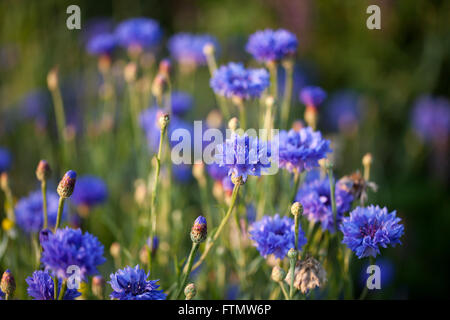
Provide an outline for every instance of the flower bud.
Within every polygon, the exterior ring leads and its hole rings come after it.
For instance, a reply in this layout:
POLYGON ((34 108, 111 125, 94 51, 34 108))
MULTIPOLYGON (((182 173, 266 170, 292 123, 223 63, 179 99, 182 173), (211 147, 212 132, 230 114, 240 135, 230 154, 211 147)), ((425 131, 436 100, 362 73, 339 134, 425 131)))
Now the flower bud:
POLYGON ((161 130, 165 130, 170 121, 170 118, 168 113, 163 113, 159 118, 159 123, 161 130))
POLYGON ((192 227, 190 235, 191 237, 192 242, 196 243, 200 243, 205 241, 207 236, 207 223, 206 219, 202 216, 199 216, 195 221, 192 227))
POLYGON ((9 177, 7 172, 4 172, 0 174, 0 187, 5 193, 9 188, 9 177))
POLYGON ((272 270, 272 272, 271 276, 272 280, 276 282, 280 282, 283 281, 286 276, 286 272, 282 268, 278 266, 274 266, 272 270))
POLYGON ((105 287, 105 282, 104 278, 100 275, 95 275, 97 276, 93 276, 92 281, 92 292, 97 298, 102 299, 103 299, 103 295, 105 287))
POLYGON ((61 198, 69 198, 72 194, 75 187, 76 177, 77 175, 75 171, 71 170, 70 170, 65 173, 65 174, 61 180, 57 188, 57 192, 61 198))
POLYGON ((234 185, 238 185, 236 184, 243 185, 245 183, 242 176, 235 176, 234 174, 231 176, 231 180, 234 185))
POLYGON ((298 256, 298 251, 293 248, 292 248, 288 251, 288 255, 287 253, 289 259, 294 259, 296 260, 298 256))
POLYGON ((110 247, 110 253, 112 257, 116 259, 119 258, 120 254, 121 248, 120 244, 117 242, 113 242, 110 247))
POLYGON ((185 297, 186 295, 186 300, 192 300, 195 296, 197 292, 196 287, 194 283, 190 283, 185 287, 184 291, 185 297))
POLYGON ((239 128, 239 121, 237 117, 234 117, 229 120, 228 125, 229 129, 234 132, 235 131, 239 128))
POLYGON ((214 54, 215 50, 214 44, 209 42, 210 43, 206 43, 203 47, 203 52, 206 56, 210 56, 214 54))
POLYGON ((273 96, 268 96, 265 100, 266 107, 271 108, 272 108, 275 102, 275 100, 273 96))
POLYGON ((136 78, 137 71, 137 67, 136 63, 132 62, 131 62, 127 64, 124 69, 124 77, 127 83, 128 82, 133 82, 136 78))
POLYGON ((59 80, 58 79, 58 71, 56 67, 52 69, 51 69, 48 74, 47 77, 47 84, 50 91, 53 91, 57 89, 59 80))
POLYGON ((42 182, 48 180, 50 176, 51 172, 51 169, 47 161, 45 160, 40 160, 40 161, 36 169, 36 176, 38 180, 42 182))
POLYGON ((163 94, 166 90, 168 85, 167 76, 161 73, 158 73, 155 77, 152 84, 152 94, 156 97, 161 98, 163 94))
POLYGON ((362 165, 366 167, 371 165, 372 163, 373 158, 372 157, 371 153, 367 153, 363 156, 362 161, 362 165))
POLYGON ((3 274, 1 279, 0 286, 1 291, 10 297, 13 295, 16 288, 15 280, 12 274, 8 268, 3 274))
POLYGON ((302 204, 298 202, 294 202, 291 207, 291 213, 295 216, 303 214, 303 208, 302 204))
POLYGON ((167 58, 160 61, 158 73, 160 73, 167 76, 170 74, 172 67, 170 59, 167 59, 167 58))

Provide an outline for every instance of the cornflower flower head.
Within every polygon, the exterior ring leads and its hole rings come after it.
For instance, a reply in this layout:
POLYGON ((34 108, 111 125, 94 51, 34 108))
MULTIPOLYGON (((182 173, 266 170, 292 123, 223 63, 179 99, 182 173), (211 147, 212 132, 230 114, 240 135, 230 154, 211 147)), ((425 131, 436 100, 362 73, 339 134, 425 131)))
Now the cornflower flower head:
POLYGON ((162 31, 158 22, 154 20, 149 18, 140 17, 138 18, 134 18, 128 19, 122 22, 116 27, 115 31, 115 35, 117 39, 118 44, 123 47, 129 49, 133 47, 143 49, 150 49, 158 45, 162 37, 162 31))
POLYGON ((99 56, 105 55, 110 56, 115 48, 117 44, 116 38, 114 34, 108 33, 102 33, 96 35, 89 39, 86 46, 86 50, 90 55, 99 56))
POLYGON ((229 98, 237 98, 244 99, 259 98, 265 89, 269 86, 270 82, 269 73, 264 69, 245 69, 242 63, 237 63, 231 62, 227 65, 225 65, 216 70, 210 81, 210 85, 216 94, 229 98))
POLYGON ((266 30, 258 31, 251 35, 248 40, 246 47, 246 51, 252 55, 257 61, 266 62, 278 61, 295 55, 298 45, 296 35, 284 29, 275 30, 267 29, 266 30))
POLYGON ((449 137, 450 131, 450 102, 446 99, 442 97, 423 96, 419 98, 415 103, 412 115, 412 124, 415 131, 421 139, 427 142, 434 142, 443 141, 449 137))
POLYGON ((228 168, 228 175, 237 178, 242 177, 244 183, 247 179, 248 175, 260 176, 262 172, 266 172, 271 165, 269 159, 271 154, 270 147, 267 142, 262 141, 257 138, 245 134, 241 136, 236 133, 232 133, 230 139, 228 139, 222 144, 217 145, 215 154, 216 162, 221 166, 228 168))
POLYGON ((11 165, 12 159, 10 152, 9 153, 8 149, 0 147, 0 173, 4 172, 9 170, 11 165))
MULTIPOLYGON (((29 296, 36 300, 54 300, 54 281, 48 271, 37 270, 33 272, 32 276, 29 277, 25 280, 28 285, 27 292, 29 296)), ((64 295, 63 300, 73 300, 81 295, 79 291, 75 289, 67 289, 64 295)), ((62 281, 61 279, 58 279, 58 284, 57 297, 61 289, 62 281)))
MULTIPOLYGON (((295 247, 295 227, 294 220, 285 216, 281 218, 278 213, 273 216, 265 216, 260 220, 253 223, 249 229, 250 239, 254 241, 254 244, 261 255, 265 258, 272 253, 276 258, 283 259, 287 254, 290 249, 295 247)), ((298 237, 298 242, 299 250, 307 241, 304 233, 300 226, 298 237)))
POLYGON ((77 182, 77 186, 74 191, 70 199, 75 205, 80 206, 84 206, 90 208, 101 204, 105 202, 108 196, 108 192, 107 187, 104 181, 100 178, 95 176, 89 175, 78 177, 77 182))
POLYGON ((398 222, 402 220, 396 216, 396 211, 389 213, 387 207, 381 208, 378 206, 371 205, 367 207, 357 207, 351 212, 349 217, 344 217, 340 228, 344 235, 342 243, 346 244, 357 255, 359 259, 370 256, 375 257, 380 253, 380 247, 386 248, 389 245, 396 246, 396 244, 401 244, 400 238, 404 232, 404 226, 398 222))
POLYGON ((305 127, 297 131, 292 129, 288 131, 282 130, 279 132, 278 139, 273 139, 273 146, 278 149, 279 162, 279 166, 291 172, 302 172, 306 170, 308 171, 319 166, 318 160, 326 158, 327 154, 332 151, 330 147, 330 141, 322 138, 320 131, 315 131, 310 127, 305 127))
POLYGON ((191 108, 192 110, 193 102, 193 98, 189 93, 181 91, 174 91, 171 95, 171 107, 173 115, 178 116, 182 116, 186 114, 191 108))
MULTIPOLYGON (((20 199, 15 206, 16 222, 21 229, 27 233, 35 233, 40 231, 43 226, 43 205, 42 190, 37 190, 32 192, 26 197, 20 199)), ((48 222, 50 227, 54 227, 56 220, 59 200, 59 196, 55 192, 47 191, 47 202, 48 222)), ((62 218, 63 222, 67 215, 67 211, 66 207, 63 211, 62 218)))
MULTIPOLYGON (((332 210, 331 196, 329 179, 327 178, 320 180, 316 180, 306 184, 299 189, 295 200, 299 202, 303 205, 303 213, 311 222, 320 222, 323 230, 327 230, 333 233, 336 229, 334 222, 334 218, 332 210)), ((341 223, 345 212, 350 211, 353 199, 352 194, 348 191, 336 184, 335 190, 336 212, 336 220, 338 225, 341 223)))
POLYGON ((84 235, 80 229, 71 229, 67 227, 65 228, 56 230, 56 233, 49 234, 47 239, 41 243, 43 250, 41 261, 44 265, 46 270, 51 270, 60 278, 67 278, 66 270, 70 265, 77 265, 80 269, 80 275, 83 280, 87 280, 87 276, 98 273, 97 266, 103 264, 106 260, 103 256, 104 248, 97 238, 85 231, 84 235))
POLYGON ((206 166, 207 171, 213 180, 218 181, 222 181, 223 178, 228 176, 228 170, 227 168, 216 163, 212 163, 212 164, 206 166))
POLYGON ((300 90, 299 98, 302 103, 308 107, 311 107, 317 109, 323 102, 326 98, 327 97, 327 93, 321 88, 317 86, 307 86, 300 90))
POLYGON ((203 52, 204 45, 211 43, 216 48, 218 47, 218 43, 215 37, 207 34, 198 34, 182 33, 178 33, 173 36, 169 39, 168 46, 171 56, 181 64, 192 65, 197 66, 202 65, 206 65, 206 57, 203 52))
POLYGON ((110 275, 111 280, 108 282, 111 286, 113 290, 110 296, 112 299, 125 300, 166 300, 166 294, 161 290, 157 290, 160 286, 156 283, 160 280, 147 280, 151 273, 146 274, 144 270, 139 267, 137 264, 135 268, 127 267, 119 270, 115 273, 110 275))

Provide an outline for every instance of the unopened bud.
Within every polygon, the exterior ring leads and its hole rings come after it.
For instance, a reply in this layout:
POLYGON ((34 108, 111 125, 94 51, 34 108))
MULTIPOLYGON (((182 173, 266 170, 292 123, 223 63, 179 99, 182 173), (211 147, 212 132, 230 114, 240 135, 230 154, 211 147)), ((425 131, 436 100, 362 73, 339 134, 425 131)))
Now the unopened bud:
POLYGON ((4 172, 0 174, 0 187, 5 193, 9 188, 9 177, 7 172, 4 172))
POLYGON ((160 73, 167 76, 170 74, 172 67, 172 65, 170 59, 167 59, 167 58, 160 61, 158 73, 160 73))
POLYGON ((112 257, 116 259, 119 258, 120 254, 121 248, 120 244, 117 242, 113 242, 110 247, 110 253, 112 257))
POLYGON ((203 47, 203 53, 207 56, 209 55, 213 55, 215 51, 215 48, 213 43, 206 43, 203 47))
POLYGON ((205 241, 207 236, 207 223, 206 219, 202 216, 199 216, 195 221, 192 227, 190 235, 191 237, 192 242, 196 243, 200 243, 205 241))
POLYGON ((234 185, 243 185, 245 183, 243 177, 241 176, 235 176, 234 174, 231 176, 231 180, 234 185))
POLYGON ((59 81, 58 78, 58 71, 56 67, 52 69, 51 69, 48 74, 47 77, 47 84, 50 91, 53 91, 57 89, 59 81))
POLYGON ((291 208, 291 212, 294 216, 301 215, 303 212, 303 207, 301 203, 297 202, 296 202, 292 204, 291 208))
POLYGON ((372 155, 371 153, 367 153, 363 156, 362 161, 363 166, 368 167, 366 166, 371 166, 373 158, 372 159, 372 155))
POLYGON ((49 179, 51 173, 51 169, 47 161, 45 160, 40 160, 40 161, 36 169, 36 176, 39 181, 45 181, 49 179))
POLYGON ((170 118, 168 113, 163 113, 159 118, 159 123, 161 130, 165 130, 170 121, 170 118))
POLYGON ((192 173, 195 179, 196 179, 199 181, 203 179, 204 179, 204 164, 202 163, 197 163, 199 164, 194 164, 192 169, 192 173))
POLYGON ((280 282, 283 281, 286 276, 286 272, 280 267, 278 266, 274 266, 272 270, 272 272, 271 276, 272 280, 276 282, 280 282))
POLYGON ((124 77, 127 82, 133 82, 136 78, 137 71, 137 67, 136 63, 132 62, 131 62, 127 64, 124 69, 124 77))
POLYGON ((0 286, 1 291, 7 295, 8 297, 12 297, 16 288, 16 285, 15 280, 10 270, 6 270, 3 274, 1 279, 0 286))
POLYGON ((69 198, 72 194, 75 187, 76 179, 77 175, 75 171, 71 170, 70 170, 65 173, 65 174, 61 180, 57 188, 57 192, 61 198, 69 198))
POLYGON ((272 108, 275 102, 275 100, 273 96, 269 96, 265 99, 265 103, 268 108, 272 108))
POLYGON ((239 121, 237 117, 234 117, 229 120, 228 125, 229 129, 233 132, 237 130, 239 127, 239 121))
POLYGON ((288 251, 288 255, 287 253, 289 259, 294 259, 296 260, 298 256, 298 251, 293 248, 292 248, 288 251))
POLYGON ((103 295, 105 287, 105 281, 103 277, 99 275, 97 275, 92 278, 92 292, 97 298, 102 299, 103 299, 103 295))
POLYGON ((185 287, 184 291, 185 297, 186 295, 186 300, 191 300, 195 297, 197 292, 196 287, 194 283, 190 283, 185 287))
POLYGON ((152 84, 152 94, 156 97, 160 98, 166 90, 168 85, 167 77, 165 74, 159 73, 155 76, 155 77, 152 84))

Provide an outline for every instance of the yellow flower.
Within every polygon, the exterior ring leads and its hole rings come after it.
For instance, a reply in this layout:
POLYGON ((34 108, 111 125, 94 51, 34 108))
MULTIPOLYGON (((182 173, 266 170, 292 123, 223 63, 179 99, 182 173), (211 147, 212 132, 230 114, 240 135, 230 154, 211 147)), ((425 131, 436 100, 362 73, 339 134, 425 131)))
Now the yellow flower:
POLYGON ((4 220, 3 218, 2 225, 2 229, 6 231, 7 231, 11 230, 14 226, 14 222, 11 220, 7 218, 5 218, 4 220))

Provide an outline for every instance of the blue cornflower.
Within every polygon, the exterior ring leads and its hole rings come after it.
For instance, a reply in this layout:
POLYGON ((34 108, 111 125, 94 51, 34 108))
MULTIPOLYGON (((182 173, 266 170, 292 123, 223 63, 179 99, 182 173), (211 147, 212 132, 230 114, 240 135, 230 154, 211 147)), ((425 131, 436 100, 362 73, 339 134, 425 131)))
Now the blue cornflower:
POLYGON ((450 131, 450 104, 448 100, 442 97, 423 96, 418 98, 414 106, 412 117, 412 122, 415 132, 423 139, 428 142, 432 142, 443 141, 449 137, 450 131))
MULTIPOLYGON (((275 216, 265 216, 260 220, 253 223, 249 229, 250 239, 254 240, 254 244, 262 256, 266 258, 268 255, 273 254, 276 258, 283 259, 291 248, 295 248, 295 229, 294 220, 285 216, 280 218, 279 214, 275 214, 275 216)), ((299 250, 307 241, 304 234, 300 226, 299 230, 298 241, 299 250)))
POLYGON ((267 171, 271 164, 269 160, 270 152, 267 142, 262 141, 257 138, 245 134, 241 136, 236 133, 232 133, 231 137, 222 144, 217 145, 215 156, 217 163, 221 166, 229 168, 228 175, 238 177, 242 177, 244 182, 246 181, 248 175, 260 176, 262 171, 263 172, 267 171))
POLYGON ((228 176, 228 170, 227 168, 216 163, 212 163, 212 164, 206 166, 207 171, 213 180, 217 181, 221 181, 226 177, 228 176))
POLYGON ((398 223, 402 220, 396 217, 396 211, 389 213, 386 207, 382 208, 378 206, 371 205, 367 207, 357 207, 351 212, 349 217, 344 217, 340 228, 344 235, 342 243, 346 244, 360 259, 368 256, 376 257, 380 252, 380 247, 386 248, 389 245, 395 246, 397 244, 401 244, 400 239, 404 232, 404 226, 398 223))
POLYGON ((98 56, 103 55, 111 55, 112 51, 113 51, 117 44, 116 38, 114 34, 106 33, 102 33, 94 36, 90 38, 86 46, 86 49, 89 54, 98 56))
POLYGON ((263 91, 269 86, 270 82, 269 73, 264 69, 245 69, 242 63, 237 63, 231 62, 227 65, 225 65, 216 70, 213 76, 210 80, 210 85, 216 94, 229 98, 235 98, 233 97, 244 99, 256 98, 260 97, 263 91))
POLYGON ((182 163, 177 165, 173 164, 172 166, 174 178, 179 182, 184 183, 188 183, 192 178, 192 169, 190 165, 184 164, 182 163))
POLYGON ((0 300, 4 300, 3 299, 5 295, 0 288, 0 300))
MULTIPOLYGON (((48 271, 43 271, 40 270, 33 272, 31 277, 25 278, 28 285, 28 290, 27 288, 28 295, 37 300, 54 300, 54 281, 48 271)), ((81 293, 75 289, 67 289, 64 295, 63 300, 73 300, 81 295, 81 293)), ((58 279, 58 286, 57 297, 60 291, 62 282, 61 279, 58 279)))
MULTIPOLYGON (((16 222, 19 227, 26 232, 29 233, 39 232, 43 226, 43 202, 41 189, 32 192, 26 197, 20 199, 15 206, 16 222)), ((49 227, 53 227, 56 222, 57 212, 59 200, 59 196, 54 191, 47 191, 46 195, 47 197, 47 205, 48 221, 49 227)), ((62 220, 64 221, 67 210, 63 210, 62 220)))
POLYGON ((55 234, 49 234, 47 239, 41 243, 43 250, 41 261, 47 270, 51 270, 60 278, 67 278, 66 272, 68 267, 72 265, 77 265, 80 269, 80 275, 84 281, 88 276, 98 273, 97 266, 104 263, 106 260, 103 256, 104 248, 97 238, 87 232, 83 234, 80 229, 71 229, 67 227, 64 229, 58 229, 55 234))
POLYGON ((110 296, 112 299, 125 300, 166 300, 166 294, 161 290, 156 290, 160 287, 156 283, 160 280, 146 280, 151 275, 145 273, 144 269, 141 269, 138 264, 136 267, 132 268, 128 266, 126 268, 118 270, 115 274, 110 274, 111 280, 109 282, 113 290, 110 296))
POLYGON ((331 129, 335 131, 341 131, 349 133, 353 132, 357 127, 363 112, 360 108, 360 97, 356 92, 349 90, 343 90, 337 92, 331 96, 327 104, 327 108, 326 112, 327 116, 324 120, 331 129))
POLYGON ((123 47, 128 49, 133 47, 137 47, 143 49, 148 49, 154 47, 159 43, 162 38, 162 31, 160 27, 158 22, 152 19, 141 17, 139 18, 134 18, 126 20, 122 22, 117 26, 115 31, 115 35, 119 44, 123 47))
POLYGON ((313 129, 308 126, 297 131, 292 129, 288 132, 284 130, 280 131, 278 136, 273 138, 272 142, 273 150, 278 150, 279 162, 279 166, 286 169, 291 172, 302 172, 319 166, 318 161, 327 157, 327 153, 332 151, 330 148, 330 141, 322 138, 320 131, 313 131, 313 129))
POLYGON ((181 91, 174 91, 171 95, 171 106, 173 115, 179 116, 183 116, 185 114, 192 108, 193 104, 193 100, 192 96, 188 93, 181 91))
POLYGON ((299 97, 300 101, 308 107, 317 108, 321 105, 326 98, 327 97, 327 93, 321 88, 317 86, 308 86, 303 88, 300 92, 299 97))
POLYGON ((8 150, 8 149, 0 147, 0 173, 7 171, 10 169, 12 158, 10 153, 8 150))
MULTIPOLYGON (((335 231, 334 218, 331 205, 331 197, 329 179, 325 178, 326 179, 313 181, 301 187, 297 193, 296 200, 302 204, 303 208, 303 213, 311 222, 320 222, 323 230, 327 230, 333 233, 335 231)), ((352 194, 339 187, 339 184, 336 184, 335 191, 336 211, 337 215, 336 216, 337 223, 339 226, 345 213, 351 209, 353 198, 352 194)))
POLYGON ((246 51, 251 54, 252 54, 255 59, 262 62, 276 61, 295 55, 298 46, 298 42, 295 34, 283 29, 273 30, 267 29, 262 31, 258 31, 250 36, 246 46, 246 51))
POLYGON ((76 183, 76 187, 70 199, 75 205, 80 206, 85 206, 90 208, 94 206, 99 205, 105 202, 107 198, 108 194, 107 187, 104 181, 100 178, 95 176, 90 175, 86 175, 78 178, 76 183))
POLYGON ((170 38, 168 44, 168 48, 172 57, 176 60, 181 64, 196 65, 205 65, 207 61, 206 62, 206 57, 203 52, 203 47, 207 44, 212 43, 216 49, 218 47, 218 43, 215 37, 207 34, 198 34, 182 33, 178 33, 170 38))

